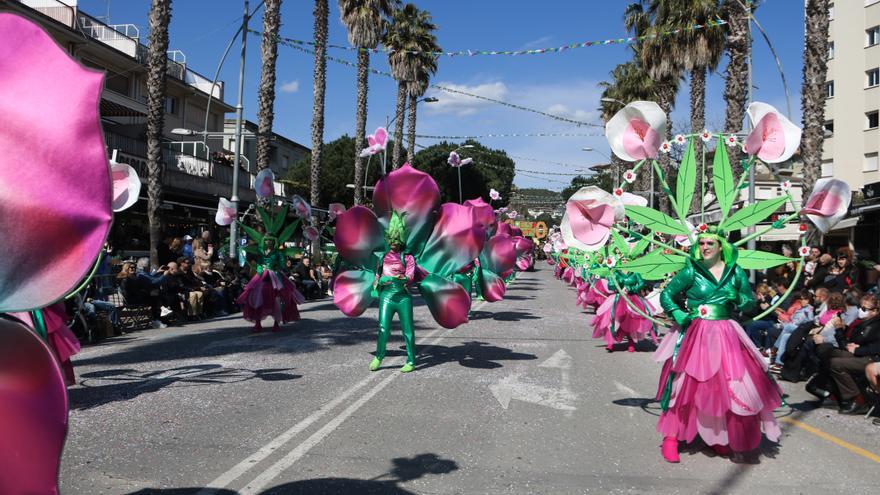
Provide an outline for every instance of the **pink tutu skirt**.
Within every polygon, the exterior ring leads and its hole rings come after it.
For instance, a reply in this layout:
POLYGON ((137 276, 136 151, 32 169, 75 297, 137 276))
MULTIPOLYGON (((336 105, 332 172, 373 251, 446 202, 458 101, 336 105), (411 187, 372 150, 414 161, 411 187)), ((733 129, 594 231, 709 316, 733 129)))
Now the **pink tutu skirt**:
POLYGON ((554 277, 557 279, 561 279, 562 275, 564 269, 561 264, 556 264, 554 268, 554 277))
POLYGON ((603 279, 597 279, 587 290, 583 301, 585 310, 589 306, 596 308, 598 307, 608 298, 609 290, 607 282, 603 279))
MULTIPOLYGON (((627 338, 633 342, 637 342, 651 336, 653 339, 652 330, 652 322, 644 318, 630 308, 622 297, 616 297, 616 295, 608 297, 598 308, 593 321, 593 338, 602 338, 610 346, 627 338), (612 307, 614 311, 615 330, 613 335, 611 330, 612 314, 612 307)), ((631 302, 641 311, 650 315, 653 310, 650 304, 642 298, 629 295, 631 302)))
MULTIPOLYGON (((66 324, 67 315, 64 303, 58 302, 41 310, 47 333, 47 344, 57 359, 64 376, 66 385, 70 386, 76 383, 71 357, 81 350, 79 340, 66 324)), ((34 324, 29 312, 9 313, 22 321, 34 329, 34 324)))
POLYGON ((262 274, 255 275, 245 287, 243 292, 237 299, 237 303, 241 306, 244 318, 249 321, 254 322, 262 321, 265 317, 280 315, 282 324, 301 319, 296 305, 304 303, 305 299, 290 280, 270 270, 264 270, 262 274), (281 308, 276 308, 276 298, 280 298, 281 308))
POLYGON ((671 360, 679 332, 674 332, 666 336, 654 355, 656 361, 664 361, 657 398, 662 398, 670 372, 674 372, 669 406, 659 419, 656 429, 665 437, 676 437, 679 441, 692 442, 698 434, 709 445, 729 445, 734 452, 747 452, 757 448, 761 440, 762 430, 771 441, 777 442, 781 433, 772 411, 781 405, 781 389, 767 374, 767 366, 757 350, 740 325, 732 320, 711 320, 695 319, 685 333, 675 363, 671 360))
POLYGON ((562 280, 566 283, 570 285, 574 284, 573 283, 575 274, 573 268, 569 266, 565 268, 562 274, 562 280))

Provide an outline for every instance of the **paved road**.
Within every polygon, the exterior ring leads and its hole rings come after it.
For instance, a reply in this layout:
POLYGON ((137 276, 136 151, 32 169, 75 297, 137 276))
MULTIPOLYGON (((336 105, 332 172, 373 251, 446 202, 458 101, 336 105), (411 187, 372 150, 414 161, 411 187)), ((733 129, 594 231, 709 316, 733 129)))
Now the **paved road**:
POLYGON ((403 362, 402 340, 395 329, 385 369, 375 373, 367 371, 375 339, 376 309, 359 318, 346 318, 327 301, 306 303, 302 320, 279 334, 250 335, 242 319, 233 317, 174 328, 136 332, 84 350, 74 361, 82 384, 71 389, 71 427, 62 467, 61 492, 71 494, 412 494, 748 493, 752 494, 823 493, 844 488, 847 494, 875 493, 880 479, 880 429, 862 418, 840 417, 832 408, 815 408, 801 387, 786 383, 791 407, 778 410, 784 432, 780 446, 762 445, 761 456, 739 462, 716 458, 698 447, 683 455, 680 466, 662 462, 654 427, 659 406, 652 401, 659 369, 644 346, 638 353, 606 353, 601 343, 589 338, 589 316, 574 309, 574 291, 554 279, 544 264, 537 272, 521 274, 501 303, 476 305, 472 322, 454 331, 438 328, 423 305, 415 307, 419 360, 417 372, 403 375, 396 370, 403 362))

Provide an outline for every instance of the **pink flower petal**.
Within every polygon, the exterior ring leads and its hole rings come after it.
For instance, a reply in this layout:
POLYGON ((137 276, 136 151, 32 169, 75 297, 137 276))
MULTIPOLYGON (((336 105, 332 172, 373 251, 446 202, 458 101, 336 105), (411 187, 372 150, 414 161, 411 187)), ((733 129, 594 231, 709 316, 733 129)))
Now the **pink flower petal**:
POLYGON ((220 198, 218 202, 218 209, 215 218, 216 224, 223 226, 228 226, 233 222, 237 214, 233 203, 225 198, 220 198))
POLYGON ((627 153, 634 159, 639 160, 646 158, 657 158, 661 141, 659 134, 651 128, 649 124, 639 119, 630 119, 629 125, 625 131, 623 137, 623 146, 627 153))
POLYGON ((269 167, 259 172, 255 180, 255 191, 257 196, 262 199, 271 199, 274 195, 274 173, 269 167))
POLYGON ((136 171, 129 164, 121 163, 111 162, 111 168, 113 188, 113 200, 112 204, 114 212, 124 211, 130 207, 138 200, 141 187, 141 181, 136 171))
POLYGON ((339 215, 337 219, 334 241, 339 254, 347 262, 354 266, 370 269, 374 269, 378 260, 377 254, 382 253, 386 248, 381 227, 374 213, 369 209, 362 206, 355 206, 339 215))

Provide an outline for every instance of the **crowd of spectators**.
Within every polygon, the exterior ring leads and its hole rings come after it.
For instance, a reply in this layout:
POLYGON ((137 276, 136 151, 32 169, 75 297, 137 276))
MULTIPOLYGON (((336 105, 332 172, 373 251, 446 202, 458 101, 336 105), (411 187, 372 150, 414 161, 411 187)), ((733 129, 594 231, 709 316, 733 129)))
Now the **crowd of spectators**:
MULTIPOLYGON (((871 280, 873 271, 880 271, 880 267, 858 263, 852 251, 845 248, 832 253, 814 246, 806 258, 801 277, 795 281, 797 265, 790 262, 759 275, 755 291, 756 306, 750 313, 744 315, 746 333, 770 364, 770 371, 784 380, 795 382, 806 380, 806 390, 821 400, 834 399, 843 414, 862 414, 871 402, 877 402, 877 382, 880 371, 880 307, 877 285, 871 280), (778 302, 780 306, 768 314, 766 310, 778 302)), ((782 254, 790 257, 793 250, 783 245, 782 254)))

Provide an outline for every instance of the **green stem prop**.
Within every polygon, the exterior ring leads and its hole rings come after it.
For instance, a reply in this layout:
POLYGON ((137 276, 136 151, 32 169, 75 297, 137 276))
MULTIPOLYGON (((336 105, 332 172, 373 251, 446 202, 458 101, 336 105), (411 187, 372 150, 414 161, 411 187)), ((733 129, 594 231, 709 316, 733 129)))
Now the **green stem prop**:
POLYGON ((632 303, 624 289, 620 286, 616 279, 613 275, 614 273, 614 269, 612 269, 609 279, 613 282, 618 294, 620 294, 627 305, 631 309, 640 316, 650 321, 656 325, 667 326, 662 322, 645 313, 632 303))
POLYGON ((696 244, 696 240, 687 224, 686 220, 682 216, 681 211, 674 196, 672 194, 671 190, 661 169, 658 162, 656 160, 652 160, 655 171, 661 182, 662 187, 668 196, 668 198, 672 205, 682 225, 686 231, 691 244, 696 244))
MULTIPOLYGON (((749 241, 767 233, 768 232, 777 228, 772 224, 747 236, 737 241, 732 244, 734 247, 738 247, 748 242, 749 241)), ((773 223, 779 223, 784 224, 793 218, 797 218, 800 214, 800 210, 799 210, 773 223)))
POLYGON ((620 232, 644 238, 650 243, 663 248, 684 256, 688 257, 691 255, 684 251, 664 243, 656 240, 649 236, 644 236, 626 228, 615 225, 614 224, 613 228, 620 232))

